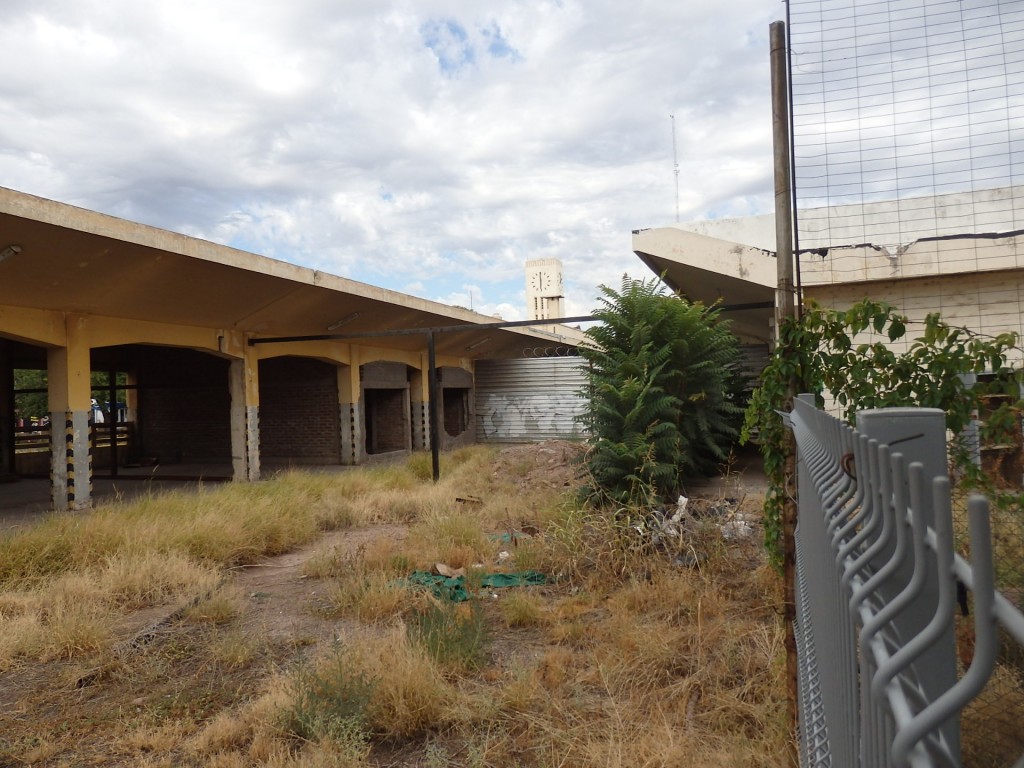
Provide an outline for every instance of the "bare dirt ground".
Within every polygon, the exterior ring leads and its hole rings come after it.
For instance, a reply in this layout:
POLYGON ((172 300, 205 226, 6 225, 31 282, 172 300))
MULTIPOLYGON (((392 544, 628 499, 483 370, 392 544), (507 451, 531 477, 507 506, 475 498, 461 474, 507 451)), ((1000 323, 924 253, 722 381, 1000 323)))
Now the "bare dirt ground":
POLYGON ((95 666, 75 661, 57 661, 19 666, 0 676, 0 768, 28 765, 132 765, 132 757, 110 754, 109 745, 119 739, 126 726, 140 720, 158 722, 165 715, 203 717, 256 692, 259 679, 302 658, 306 650, 367 629, 355 621, 326 617, 325 582, 305 577, 302 566, 317 553, 332 549, 341 558, 376 538, 405 539, 409 527, 398 524, 385 524, 327 533, 318 541, 289 553, 229 573, 224 582, 242 595, 242 610, 232 619, 230 632, 215 624, 183 617, 184 605, 152 608, 129 614, 117 632, 122 640, 115 659, 95 666), (220 633, 226 643, 239 643, 237 664, 203 657, 220 633))
MULTIPOLYGON (((329 617, 326 582, 305 576, 303 565, 319 553, 333 550, 341 559, 380 538, 405 540, 410 528, 398 523, 328 532, 320 540, 292 552, 226 573, 224 584, 242 598, 229 622, 189 614, 185 605, 146 609, 126 616, 118 631, 118 653, 103 654, 100 661, 64 660, 20 663, 0 675, 0 768, 30 765, 50 766, 137 765, 141 755, 172 753, 188 732, 167 732, 166 723, 202 723, 225 709, 254 698, 267 677, 294 667, 312 649, 355 633, 375 631, 355 620, 329 617)), ((578 444, 552 441, 540 445, 510 446, 501 451, 492 471, 515 479, 522 488, 566 488, 576 483, 578 444)), ((748 488, 739 475, 704 486, 691 502, 698 508, 715 510, 726 499, 732 510, 756 519, 762 496, 757 480, 748 488)), ((543 645, 536 629, 524 628, 512 632, 503 627, 495 635, 492 654, 501 666, 542 652, 543 645)), ((419 765, 422 755, 384 749, 373 754, 373 765, 419 765)), ((531 526, 530 510, 509 510, 510 522, 521 529, 531 526)), ((200 765, 182 754, 180 765, 200 765)), ((543 594, 557 587, 538 587, 543 594)))

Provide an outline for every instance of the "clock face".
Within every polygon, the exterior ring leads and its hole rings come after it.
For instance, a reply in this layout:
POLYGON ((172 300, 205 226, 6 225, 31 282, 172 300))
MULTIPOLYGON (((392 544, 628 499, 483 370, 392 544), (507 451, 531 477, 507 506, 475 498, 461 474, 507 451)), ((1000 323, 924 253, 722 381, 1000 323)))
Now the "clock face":
POLYGON ((532 273, 529 278, 529 284, 532 289, 539 292, 549 292, 557 285, 557 289, 561 291, 561 275, 554 277, 549 273, 542 271, 532 273))

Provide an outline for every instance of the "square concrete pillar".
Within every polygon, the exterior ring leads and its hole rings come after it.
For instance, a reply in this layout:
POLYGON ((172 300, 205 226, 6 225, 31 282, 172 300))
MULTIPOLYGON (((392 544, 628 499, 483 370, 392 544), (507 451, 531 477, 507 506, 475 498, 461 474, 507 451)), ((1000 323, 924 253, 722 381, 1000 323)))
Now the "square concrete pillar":
POLYGON ((430 450, 429 385, 426 360, 423 362, 424 367, 419 370, 413 370, 410 385, 412 450, 430 450))
POLYGON ((363 432, 363 420, 364 416, 360 396, 361 391, 358 365, 354 364, 347 366, 338 366, 339 431, 341 464, 358 465, 365 459, 365 450, 363 432))
POLYGON ((92 483, 90 346, 87 339, 85 318, 69 315, 66 321, 67 333, 67 346, 48 350, 48 398, 51 423, 51 498, 55 509, 83 509, 91 506, 92 483))
POLYGON ((72 510, 87 509, 92 505, 92 427, 90 411, 51 412, 51 497, 54 508, 60 510, 68 509, 72 510))
POLYGON ((260 479, 259 408, 258 377, 258 360, 251 347, 245 347, 243 357, 232 359, 229 368, 229 386, 231 398, 230 417, 233 476, 235 481, 255 481, 260 479))

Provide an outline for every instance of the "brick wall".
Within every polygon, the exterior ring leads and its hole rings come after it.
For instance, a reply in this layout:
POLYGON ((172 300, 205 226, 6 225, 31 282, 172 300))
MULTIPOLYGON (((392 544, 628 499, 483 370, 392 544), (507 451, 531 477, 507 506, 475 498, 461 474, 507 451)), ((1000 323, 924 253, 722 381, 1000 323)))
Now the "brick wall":
MULTIPOLYGON (((940 312, 943 320, 982 333, 994 335, 1008 331, 1024 333, 1024 274, 1018 271, 1000 273, 982 272, 971 274, 914 279, 882 281, 868 284, 847 284, 806 287, 806 294, 825 307, 845 309, 869 295, 874 299, 890 302, 914 324, 904 339, 886 344, 899 353, 905 352, 922 329, 923 322, 928 313, 940 312)), ((1010 353, 1013 360, 1021 360, 1021 352, 1014 350, 1010 353)))
POLYGON ((283 460, 304 463, 339 463, 341 459, 340 448, 337 370, 335 366, 321 361, 295 357, 284 357, 261 361, 259 365, 261 459, 266 460, 283 460))
POLYGON ((231 462, 230 399, 228 383, 228 360, 189 350, 160 347, 139 347, 137 353, 140 455, 155 458, 162 463, 231 462))

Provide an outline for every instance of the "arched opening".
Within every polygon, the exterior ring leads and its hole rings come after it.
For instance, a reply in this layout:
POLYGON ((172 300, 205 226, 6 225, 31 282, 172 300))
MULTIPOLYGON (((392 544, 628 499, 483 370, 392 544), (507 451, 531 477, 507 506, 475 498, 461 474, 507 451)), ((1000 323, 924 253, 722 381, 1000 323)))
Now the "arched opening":
POLYGON ((338 377, 338 366, 320 360, 291 356, 263 359, 259 363, 260 408, 259 412, 261 459, 265 464, 339 464, 341 460, 338 377))

